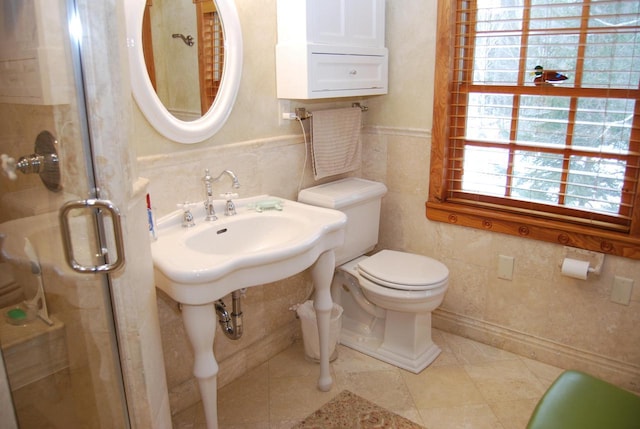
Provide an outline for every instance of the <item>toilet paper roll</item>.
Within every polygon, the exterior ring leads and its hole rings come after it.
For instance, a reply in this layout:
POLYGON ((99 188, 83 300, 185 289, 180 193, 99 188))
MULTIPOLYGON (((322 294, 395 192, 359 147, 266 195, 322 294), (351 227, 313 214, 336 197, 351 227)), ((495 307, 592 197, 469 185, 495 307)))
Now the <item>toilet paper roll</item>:
POLYGON ((569 258, 565 258, 562 265, 561 271, 562 275, 578 279, 584 280, 588 279, 587 278, 589 267, 589 262, 587 261, 577 260, 569 258))

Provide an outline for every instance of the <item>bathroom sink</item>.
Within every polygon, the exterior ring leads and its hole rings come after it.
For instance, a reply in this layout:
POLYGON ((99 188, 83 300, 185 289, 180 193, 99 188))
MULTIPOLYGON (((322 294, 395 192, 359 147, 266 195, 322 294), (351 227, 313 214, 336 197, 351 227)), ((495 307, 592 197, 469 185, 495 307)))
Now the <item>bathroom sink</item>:
POLYGON ((311 266, 322 253, 342 245, 344 238, 345 215, 339 211, 316 207, 288 200, 278 199, 280 203, 270 210, 255 210, 261 201, 274 200, 274 196, 261 196, 234 200, 237 214, 233 216, 224 216, 224 201, 216 201, 215 208, 219 220, 205 222, 205 212, 202 204, 195 204, 191 210, 196 226, 182 227, 183 210, 178 210, 160 219, 157 228, 158 239, 151 244, 157 287, 182 304, 200 305, 213 302, 238 289, 277 281, 298 273, 311 266))
POLYGON ((250 215, 230 219, 222 225, 208 225, 203 229, 185 238, 185 245, 187 249, 206 254, 215 255, 249 254, 279 247, 288 242, 298 238, 307 226, 297 218, 282 216, 279 212, 274 215, 268 212, 256 215, 250 215))

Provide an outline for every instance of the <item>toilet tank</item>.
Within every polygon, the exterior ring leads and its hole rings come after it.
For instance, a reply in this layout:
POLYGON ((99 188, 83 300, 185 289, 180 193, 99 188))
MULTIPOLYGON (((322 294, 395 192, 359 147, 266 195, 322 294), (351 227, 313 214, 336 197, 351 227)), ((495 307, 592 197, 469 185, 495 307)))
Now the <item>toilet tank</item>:
POLYGON ((358 178, 348 178, 301 190, 298 196, 298 201, 311 205, 335 209, 344 212, 347 216, 344 245, 336 251, 336 266, 363 255, 374 248, 378 240, 380 213, 382 196, 386 193, 387 189, 385 185, 381 183, 358 178))

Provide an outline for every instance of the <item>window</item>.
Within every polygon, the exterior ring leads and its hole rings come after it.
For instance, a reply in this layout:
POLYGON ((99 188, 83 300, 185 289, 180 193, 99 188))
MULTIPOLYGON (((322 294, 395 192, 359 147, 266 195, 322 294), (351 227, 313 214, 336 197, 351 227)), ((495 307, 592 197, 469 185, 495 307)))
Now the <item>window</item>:
POLYGON ((638 182, 640 167, 640 2, 633 0, 455 0, 451 2, 439 2, 434 118, 430 194, 426 214, 430 219, 480 228, 640 259, 640 192, 638 182))

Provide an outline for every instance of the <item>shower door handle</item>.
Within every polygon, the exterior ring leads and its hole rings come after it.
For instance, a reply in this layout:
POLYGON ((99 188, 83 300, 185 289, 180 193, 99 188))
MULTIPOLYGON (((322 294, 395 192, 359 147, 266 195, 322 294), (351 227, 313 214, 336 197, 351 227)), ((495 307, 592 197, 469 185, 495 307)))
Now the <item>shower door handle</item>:
POLYGON ((116 271, 124 265, 125 261, 123 238, 121 224, 121 216, 119 211, 113 203, 107 200, 91 199, 86 200, 72 201, 66 203, 60 208, 59 218, 60 222, 66 261, 74 271, 81 273, 108 273, 116 271), (95 215, 93 218, 96 224, 96 228, 101 248, 98 256, 102 256, 107 259, 106 264, 85 266, 77 262, 75 258, 69 222, 69 213, 75 209, 89 209, 93 211, 95 215), (111 261, 109 250, 106 244, 105 223, 102 215, 103 211, 107 211, 112 221, 112 225, 115 251, 115 260, 111 261))

